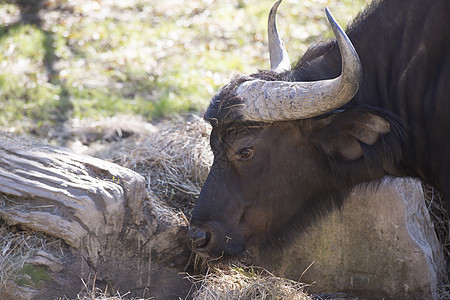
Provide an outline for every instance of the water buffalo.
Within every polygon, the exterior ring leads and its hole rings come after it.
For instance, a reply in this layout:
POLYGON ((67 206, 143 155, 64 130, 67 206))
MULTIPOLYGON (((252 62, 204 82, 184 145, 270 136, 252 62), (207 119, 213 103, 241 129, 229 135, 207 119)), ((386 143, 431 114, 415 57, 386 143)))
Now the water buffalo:
POLYGON ((280 0, 273 7, 269 15, 269 40, 271 69, 247 76, 236 76, 214 96, 204 116, 213 127, 210 139, 214 162, 195 207, 186 240, 192 251, 209 258, 238 255, 250 247, 263 248, 287 239, 287 229, 303 228, 324 212, 339 206, 353 186, 366 182, 380 180, 384 175, 416 177, 435 186, 448 201, 450 194, 450 8, 449 0, 387 0, 375 1, 351 24, 345 34, 327 10, 327 16, 336 38, 332 41, 312 46, 292 68, 285 49, 276 29, 275 18, 280 0))

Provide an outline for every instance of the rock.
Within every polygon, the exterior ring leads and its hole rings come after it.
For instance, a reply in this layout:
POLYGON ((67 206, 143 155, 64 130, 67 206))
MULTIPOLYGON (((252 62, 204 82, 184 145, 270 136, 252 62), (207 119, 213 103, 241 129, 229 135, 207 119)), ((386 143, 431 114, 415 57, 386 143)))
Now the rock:
POLYGON ((284 276, 307 283, 313 283, 309 291, 314 293, 343 292, 369 299, 437 299, 436 286, 445 275, 445 264, 441 246, 438 241, 425 203, 420 182, 410 179, 385 179, 378 188, 373 185, 363 188, 355 188, 345 203, 341 211, 335 211, 314 226, 310 228, 296 240, 294 244, 286 249, 270 263, 266 264, 266 268, 284 276))

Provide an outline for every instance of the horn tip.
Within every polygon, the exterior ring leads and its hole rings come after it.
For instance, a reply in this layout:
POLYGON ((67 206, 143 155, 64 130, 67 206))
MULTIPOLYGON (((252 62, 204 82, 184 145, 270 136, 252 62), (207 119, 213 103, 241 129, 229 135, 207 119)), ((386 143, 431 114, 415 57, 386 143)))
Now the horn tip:
POLYGON ((330 23, 334 23, 336 22, 334 17, 330 11, 328 7, 325 7, 325 12, 328 19, 330 23))
POLYGON ((279 5, 282 1, 283 0, 279 0, 275 2, 271 9, 271 13, 276 12, 276 9, 277 11, 279 5))

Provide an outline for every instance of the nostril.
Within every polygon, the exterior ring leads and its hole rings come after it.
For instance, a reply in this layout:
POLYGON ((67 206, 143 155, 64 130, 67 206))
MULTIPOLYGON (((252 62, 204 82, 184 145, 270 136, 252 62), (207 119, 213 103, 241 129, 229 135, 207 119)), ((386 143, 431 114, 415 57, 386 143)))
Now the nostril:
POLYGON ((209 234, 204 231, 195 228, 191 228, 188 232, 187 237, 188 244, 189 244, 192 250, 203 248, 206 246, 209 240, 209 234))

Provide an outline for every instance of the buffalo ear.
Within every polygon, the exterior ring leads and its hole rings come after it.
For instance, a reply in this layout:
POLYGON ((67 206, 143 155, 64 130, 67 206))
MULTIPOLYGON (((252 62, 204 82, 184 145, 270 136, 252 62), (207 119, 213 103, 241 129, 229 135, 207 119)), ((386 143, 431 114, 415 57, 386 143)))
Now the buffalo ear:
POLYGON ((363 156, 363 148, 366 146, 372 146, 379 140, 381 136, 390 132, 390 125, 389 121, 374 112, 366 109, 359 109, 355 108, 347 111, 332 114, 324 118, 317 120, 312 120, 316 122, 315 129, 311 135, 311 141, 325 154, 329 157, 346 161, 350 161, 355 160, 363 156))

